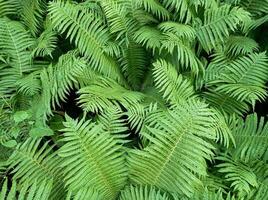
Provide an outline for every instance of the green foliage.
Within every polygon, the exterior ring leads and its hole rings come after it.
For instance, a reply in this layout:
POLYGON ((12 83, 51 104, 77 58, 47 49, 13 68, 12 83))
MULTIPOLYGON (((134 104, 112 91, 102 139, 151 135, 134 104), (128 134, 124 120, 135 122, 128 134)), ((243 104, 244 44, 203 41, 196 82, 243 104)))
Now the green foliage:
POLYGON ((7 200, 92 200, 232 200, 268 200, 268 122, 259 107, 267 98, 268 67, 267 42, 268 0, 86 0, 0 0, 0 200, 7 200))

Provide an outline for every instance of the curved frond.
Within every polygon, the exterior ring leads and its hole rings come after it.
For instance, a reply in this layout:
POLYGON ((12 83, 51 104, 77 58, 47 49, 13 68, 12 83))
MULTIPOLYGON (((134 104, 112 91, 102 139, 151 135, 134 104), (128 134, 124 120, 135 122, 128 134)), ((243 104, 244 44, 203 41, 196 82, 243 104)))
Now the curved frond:
POLYGON ((14 174, 13 180, 18 181, 19 184, 23 186, 28 185, 28 186, 32 185, 37 184, 36 186, 40 187, 44 184, 48 184, 48 182, 44 183, 45 180, 49 181, 53 180, 53 189, 51 190, 50 199, 60 199, 64 197, 65 193, 63 186, 62 179, 62 175, 59 167, 61 160, 54 151, 52 153, 52 147, 49 146, 47 141, 44 145, 41 145, 41 139, 33 139, 29 138, 22 144, 18 145, 16 149, 9 159, 10 166, 9 166, 12 171, 11 173, 14 174))
POLYGON ((170 14, 167 9, 163 7, 159 1, 160 0, 136 0, 135 3, 137 7, 143 7, 146 11, 151 13, 155 15, 157 17, 164 20, 169 18, 170 16, 170 14))
POLYGON ((266 158, 266 154, 268 153, 268 123, 265 123, 263 117, 258 120, 257 114, 254 114, 247 116, 245 122, 241 119, 238 121, 236 126, 232 130, 237 146, 236 148, 230 150, 232 153, 233 157, 243 160, 247 162, 260 159, 268 160, 268 158, 266 158))
POLYGON ((213 107, 221 112, 229 114, 237 114, 241 116, 247 111, 249 110, 249 106, 245 102, 241 101, 239 101, 229 95, 219 92, 215 92, 215 90, 209 90, 208 92, 204 92, 202 95, 202 96, 206 101, 208 103, 213 107))
POLYGON ((41 104, 43 105, 42 110, 45 114, 52 115, 51 109, 56 107, 56 105, 60 105, 60 102, 65 100, 69 90, 73 88, 75 84, 78 85, 78 77, 83 74, 83 70, 87 67, 85 60, 82 58, 77 57, 77 51, 70 51, 60 57, 58 62, 54 68, 50 65, 48 68, 43 70, 40 75, 41 77, 41 82, 43 87, 41 104))
POLYGON ((182 100, 186 100, 194 96, 194 89, 190 82, 181 75, 178 75, 178 73, 175 68, 175 67, 163 60, 158 60, 158 61, 154 63, 153 75, 156 87, 156 89, 157 87, 162 94, 163 92, 163 98, 174 103, 179 102, 182 100))
POLYGON ((246 100, 248 102, 252 102, 254 106, 255 101, 259 100, 263 100, 266 96, 265 83, 268 77, 266 73, 268 69, 268 61, 267 56, 263 53, 254 53, 247 56, 240 57, 232 62, 226 66, 226 70, 218 79, 214 81, 216 83, 217 87, 216 91, 222 92, 226 93, 240 101, 246 100))
POLYGON ((32 54, 36 57, 40 56, 41 57, 50 56, 52 59, 52 53, 55 49, 56 48, 57 40, 56 32, 51 29, 53 28, 49 27, 39 36, 39 37, 36 42, 36 46, 35 47, 32 54))
POLYGON ((232 182, 231 183, 230 187, 232 187, 234 191, 238 192, 239 197, 243 197, 247 196, 245 195, 250 193, 252 187, 258 187, 257 177, 251 168, 243 163, 234 161, 230 158, 226 156, 222 157, 218 157, 217 159, 222 161, 224 162, 217 165, 218 169, 219 172, 225 174, 226 181, 232 182))
POLYGON ((75 193, 70 190, 67 195, 66 200, 86 200, 84 199, 93 200, 104 200, 103 194, 102 196, 98 191, 97 191, 93 189, 84 187, 85 188, 81 188, 78 192, 75 193))
POLYGON ((84 111, 88 111, 95 112, 101 111, 101 112, 107 108, 110 108, 115 106, 121 109, 120 105, 122 105, 126 108, 130 106, 131 105, 136 104, 140 102, 144 99, 144 95, 141 93, 133 91, 128 90, 121 86, 119 84, 112 80, 100 78, 98 81, 94 83, 89 86, 81 88, 78 93, 79 93, 80 97, 79 98, 79 103, 84 110, 84 111))
POLYGON ((191 197, 196 187, 200 186, 202 184, 198 177, 202 176, 206 176, 206 159, 210 160, 213 154, 212 150, 215 148, 209 143, 208 139, 215 139, 215 135, 211 132, 211 125, 212 114, 211 110, 207 108, 207 105, 200 102, 190 101, 190 102, 182 104, 170 111, 164 111, 156 114, 156 116, 149 116, 152 120, 147 126, 148 132, 144 135, 151 143, 142 150, 132 150, 128 160, 130 167, 130 179, 137 184, 146 184, 156 186, 167 191, 180 193, 191 197))
POLYGON ((230 36, 227 41, 226 44, 226 50, 225 50, 227 54, 233 56, 245 55, 247 54, 256 52, 259 48, 259 47, 258 43, 254 40, 250 38, 242 36, 230 36))
POLYGON ((19 9, 20 4, 18 0, 0 0, 0 17, 9 16, 7 15, 12 15, 16 14, 18 7, 19 9))
POLYGON ((214 48, 220 43, 223 43, 225 39, 229 36, 229 31, 235 31, 238 27, 239 25, 243 25, 246 21, 250 20, 249 13, 241 8, 237 7, 231 8, 231 6, 226 4, 218 8, 214 8, 206 10, 205 13, 203 25, 202 25, 196 29, 198 39, 205 50, 209 52, 210 51, 214 48))
POLYGON ((59 156, 63 158, 63 162, 59 165, 63 168, 65 184, 71 191, 78 192, 80 188, 86 187, 87 188, 94 188, 102 195, 107 199, 112 199, 116 197, 119 190, 123 188, 127 177, 127 169, 125 163, 124 152, 121 146, 121 141, 104 131, 101 126, 99 126, 89 121, 78 121, 67 117, 65 124, 64 122, 65 127, 62 131, 64 132, 64 136, 61 140, 64 144, 59 151, 59 156))
POLYGON ((121 192, 121 194, 119 200, 171 200, 166 193, 164 193, 154 187, 146 186, 131 186, 126 188, 121 192))
POLYGON ((46 7, 47 5, 46 0, 21 0, 20 3, 19 15, 20 15, 23 22, 28 29, 29 29, 33 36, 37 36, 37 35, 40 31, 42 27, 43 22, 43 18, 46 11, 46 7))
POLYGON ((67 2, 59 1, 51 2, 49 6, 49 15, 53 25, 59 32, 63 34, 65 33, 67 38, 76 45, 81 53, 88 57, 89 61, 89 66, 105 75, 114 79, 119 80, 122 78, 117 64, 114 58, 113 58, 105 52, 105 49, 109 47, 110 40, 110 36, 107 27, 103 26, 103 21, 95 17, 93 13, 80 9, 73 4, 67 2))
POLYGON ((15 90, 15 85, 16 81, 20 79, 23 75, 25 73, 33 71, 33 68, 31 64, 32 60, 31 53, 29 50, 33 45, 34 41, 29 34, 19 22, 13 21, 6 18, 0 18, 0 45, 1 47, 0 54, 2 54, 9 58, 7 63, 2 67, 0 75, 1 79, 0 80, 0 93, 6 94, 11 93, 15 90))

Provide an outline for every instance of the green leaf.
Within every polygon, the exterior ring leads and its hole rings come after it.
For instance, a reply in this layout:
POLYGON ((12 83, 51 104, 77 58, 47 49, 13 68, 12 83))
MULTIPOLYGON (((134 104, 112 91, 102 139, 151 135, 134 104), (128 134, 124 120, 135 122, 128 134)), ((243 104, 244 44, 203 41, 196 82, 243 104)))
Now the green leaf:
POLYGON ((30 136, 33 137, 41 137, 54 135, 54 134, 53 130, 48 127, 36 127, 32 129, 31 129, 29 133, 30 136))
POLYGON ((17 144, 16 140, 10 140, 2 144, 6 147, 11 148, 12 148, 16 146, 17 144))
POLYGON ((28 112, 24 111, 17 111, 14 115, 13 117, 15 122, 18 123, 19 123, 29 118, 30 116, 28 112))

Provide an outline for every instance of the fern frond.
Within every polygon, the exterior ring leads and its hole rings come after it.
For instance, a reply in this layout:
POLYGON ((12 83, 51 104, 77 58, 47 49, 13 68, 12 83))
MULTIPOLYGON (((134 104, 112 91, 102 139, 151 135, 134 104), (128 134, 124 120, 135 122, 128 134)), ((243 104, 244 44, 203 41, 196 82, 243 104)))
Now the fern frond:
POLYGON ((228 181, 232 184, 230 186, 232 187, 234 191, 238 193, 238 195, 242 198, 249 194, 251 190, 251 188, 258 187, 257 177, 250 167, 246 165, 243 163, 233 161, 232 159, 226 156, 221 156, 221 157, 216 158, 224 163, 217 164, 218 170, 219 172, 225 174, 226 181, 228 181))
POLYGON ((101 112, 105 110, 107 108, 116 107, 121 108, 120 105, 122 105, 126 108, 134 104, 136 104, 140 102, 144 99, 144 95, 141 93, 128 90, 121 86, 119 84, 112 80, 100 78, 98 81, 94 83, 89 86, 82 88, 78 92, 80 96, 79 99, 79 103, 83 109, 84 111, 89 112, 87 111, 96 112, 101 112))
POLYGON ((82 200, 86 199, 93 200, 104 200, 103 194, 102 196, 98 191, 97 191, 93 189, 89 188, 84 188, 86 187, 82 188, 76 193, 72 192, 73 191, 68 191, 68 193, 66 199, 67 200, 82 200))
POLYGON ((250 38, 242 36, 230 36, 227 41, 226 44, 226 50, 225 50, 228 55, 233 56, 235 57, 240 55, 244 55, 256 52, 259 48, 259 47, 258 43, 254 40, 250 38))
POLYGON ((220 6, 219 8, 215 8, 207 9, 205 12, 204 20, 203 25, 202 25, 196 29, 198 39, 205 50, 209 52, 214 48, 220 43, 223 43, 225 39, 229 36, 229 32, 237 30, 238 26, 241 25, 250 20, 250 16, 249 13, 241 8, 237 7, 231 8, 231 6, 226 4, 227 5, 220 6))
POLYGON ((20 6, 20 4, 18 0, 0 0, 0 17, 9 16, 7 15, 12 15, 16 14, 17 10, 20 6))
POLYGON ((160 19, 167 20, 165 19, 169 19, 170 15, 170 14, 166 8, 164 8, 158 0, 136 0, 135 3, 137 7, 142 7, 148 12, 153 14, 160 19))
POLYGON ((59 156, 63 158, 63 162, 61 164, 65 177, 64 179, 67 187, 76 193, 82 187, 87 187, 96 189, 101 195, 104 195, 105 199, 113 199, 117 196, 118 192, 124 185, 126 180, 127 170, 125 163, 124 152, 121 146, 121 141, 106 132, 99 126, 89 121, 78 121, 67 117, 65 124, 64 122, 65 127, 62 131, 64 132, 64 137, 61 141, 65 144, 59 149, 59 156))
POLYGON ((116 80, 122 79, 120 71, 116 62, 114 58, 105 53, 105 49, 109 47, 110 37, 107 27, 105 27, 100 19, 96 19, 92 13, 81 10, 73 4, 67 2, 59 1, 49 3, 49 15, 53 25, 61 34, 65 33, 67 38, 76 45, 81 53, 88 57, 89 61, 89 65, 106 76, 110 77, 116 80))
POLYGON ((268 1, 266 0, 243 0, 242 2, 241 0, 239 5, 242 7, 246 10, 250 12, 254 17, 258 17, 263 15, 267 15, 268 13, 268 1))
POLYGON ((121 1, 105 0, 101 0, 100 3, 104 11, 105 15, 108 20, 108 23, 111 33, 116 35, 116 40, 118 40, 121 45, 123 42, 128 45, 129 44, 129 40, 132 38, 133 34, 135 31, 139 26, 138 21, 131 17, 132 5, 131 1, 121 1))
POLYGON ((206 101, 208 103, 213 107, 223 113, 231 114, 231 115, 235 113, 241 116, 247 111, 249 110, 249 106, 245 102, 241 101, 239 101, 231 96, 220 92, 216 92, 216 91, 211 89, 207 92, 203 92, 202 96, 206 101))
POLYGON ((14 174, 13 180, 18 181, 19 184, 23 186, 27 185, 27 186, 36 184, 36 186, 40 187, 44 184, 46 185, 50 183, 44 183, 45 180, 49 181, 53 180, 53 189, 51 190, 50 199, 62 199, 65 195, 65 191, 63 187, 61 172, 59 166, 61 162, 59 158, 54 151, 52 154, 52 147, 49 146, 47 141, 44 145, 41 145, 41 139, 33 139, 29 138, 22 144, 18 145, 16 149, 9 159, 10 169, 12 169, 11 173, 14 174))
POLYGON ((194 28, 189 25, 181 24, 175 22, 169 21, 165 22, 163 22, 158 25, 158 28, 165 33, 172 33, 176 35, 181 38, 189 40, 194 40, 196 36, 196 33, 194 28))
POLYGON ((1 55, 2 53, 10 59, 3 67, 0 74, 1 78, 0 83, 0 93, 6 94, 11 93, 16 89, 15 85, 16 81, 22 77, 24 73, 28 73, 34 70, 31 64, 32 60, 31 53, 29 50, 33 45, 34 41, 29 34, 19 22, 13 21, 6 18, 0 18, 0 37, 1 55))
POLYGON ((15 199, 22 200, 47 200, 49 199, 49 195, 51 191, 52 187, 52 181, 45 181, 47 180, 42 181, 40 185, 37 185, 37 181, 35 181, 33 185, 29 185, 27 184, 20 188, 19 184, 18 186, 16 182, 17 181, 12 181, 12 183, 11 188, 7 192, 7 183, 8 183, 7 179, 6 179, 2 187, 2 191, 0 193, 0 199, 3 200, 17 200, 15 199))
POLYGON ((130 123, 130 128, 135 131, 138 132, 143 129, 145 125, 145 121, 151 113, 153 113, 157 111, 157 104, 150 103, 149 105, 138 104, 134 104, 128 108, 127 114, 129 123, 130 123))
POLYGON ((4 182, 4 184, 2 186, 0 193, 0 199, 3 200, 15 200, 16 194, 17 184, 16 182, 12 182, 12 184, 10 190, 8 191, 8 182, 7 178, 4 182))
POLYGON ((162 192, 154 187, 146 186, 131 186, 126 188, 121 192, 121 194, 119 200, 171 200, 167 194, 162 192))
POLYGON ((56 32, 51 29, 53 28, 48 27, 40 36, 37 40, 36 43, 36 47, 34 48, 33 53, 32 53, 34 57, 41 57, 50 56, 52 59, 52 53, 55 49, 56 48, 57 40, 56 32))
POLYGON ((175 57, 175 60, 177 56, 177 59, 180 64, 180 68, 183 70, 187 70, 191 70, 193 74, 198 75, 198 73, 203 71, 203 67, 201 62, 197 57, 190 45, 191 44, 187 41, 192 41, 189 39, 185 39, 180 37, 175 34, 171 33, 162 33, 164 34, 162 44, 160 51, 163 52, 168 51, 171 55, 175 57))
POLYGON ((136 90, 140 90, 142 86, 142 83, 144 80, 145 75, 147 71, 147 67, 150 63, 149 56, 145 49, 141 45, 137 44, 133 41, 130 41, 127 47, 128 48, 124 48, 123 54, 121 58, 120 57, 120 62, 122 66, 122 70, 127 81, 132 88, 136 90))
POLYGON ((186 100, 194 96, 194 89, 190 82, 186 79, 184 79, 182 75, 178 75, 178 73, 175 68, 175 67, 163 60, 158 60, 158 61, 154 63, 153 75, 156 87, 156 89, 157 87, 162 94, 163 92, 163 98, 174 103, 179 102, 183 100, 186 100))
POLYGON ((161 45, 161 40, 163 39, 163 35, 162 35, 161 31, 160 31, 155 28, 147 26, 144 26, 137 30, 134 36, 134 40, 138 43, 146 47, 147 48, 152 49, 154 54, 158 49, 160 49, 161 45))
POLYGON ((25 95, 30 96, 38 95, 41 90, 41 83, 39 77, 40 79, 40 72, 34 72, 17 81, 18 91, 19 92, 25 95))
POLYGON ((117 133, 121 133, 123 134, 119 137, 122 138, 124 138, 126 133, 128 129, 126 121, 123 117, 124 114, 120 109, 116 108, 108 108, 106 111, 99 116, 98 122, 103 125, 103 129, 106 133, 107 132, 116 137, 119 134, 117 133))
POLYGON ((43 88, 41 104, 45 107, 42 108, 44 113, 48 115, 52 115, 51 109, 56 107, 56 105, 60 105, 60 102, 65 100, 69 90, 73 88, 75 84, 78 85, 78 77, 83 74, 83 70, 87 67, 87 65, 84 59, 77 57, 77 51, 70 51, 60 57, 58 62, 54 68, 50 65, 48 68, 43 70, 40 75, 41 77, 41 81, 43 88))
POLYGON ((212 123, 210 121, 213 115, 210 109, 208 109, 206 105, 200 102, 190 101, 179 106, 168 112, 164 111, 156 114, 156 116, 149 116, 153 120, 146 126, 150 134, 143 135, 152 143, 142 150, 135 150, 131 151, 128 161, 130 166, 130 177, 132 181, 138 184, 153 185, 171 192, 176 192, 191 197, 195 188, 202 184, 198 177, 206 175, 206 164, 205 159, 210 160, 213 154, 212 149, 214 148, 206 139, 215 139, 215 135, 210 132, 212 123))
POLYGON ((18 11, 21 18, 26 27, 29 29, 32 34, 32 35, 36 37, 40 31, 42 27, 43 19, 44 15, 46 11, 46 0, 21 0, 20 5, 21 5, 19 11, 18 11))
POLYGON ((266 72, 268 68, 268 61, 267 56, 263 53, 254 53, 247 56, 244 56, 235 60, 226 66, 226 70, 219 79, 214 81, 218 86, 216 90, 217 91, 226 93, 240 101, 244 101, 245 100, 254 104, 256 100, 262 100, 266 97, 265 82, 268 76, 267 76, 266 72))
POLYGON ((246 117, 245 123, 242 119, 239 120, 237 124, 233 129, 233 134, 236 141, 237 147, 229 150, 232 152, 233 157, 240 159, 246 162, 247 162, 260 159, 266 159, 265 156, 268 152, 267 150, 268 148, 268 135, 267 137, 268 129, 268 123, 265 123, 263 117, 258 120, 257 114, 253 114, 246 117))

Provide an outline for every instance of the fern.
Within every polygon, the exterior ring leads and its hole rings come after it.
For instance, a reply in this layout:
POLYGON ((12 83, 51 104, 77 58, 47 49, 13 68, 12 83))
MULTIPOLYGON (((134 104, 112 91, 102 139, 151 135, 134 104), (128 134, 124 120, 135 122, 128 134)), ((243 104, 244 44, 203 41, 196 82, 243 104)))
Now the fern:
POLYGON ((120 79, 120 72, 118 66, 116 62, 109 54, 105 53, 105 48, 109 48, 109 43, 110 37, 107 29, 103 25, 101 20, 95 19, 93 14, 89 12, 84 11, 80 11, 77 7, 69 3, 57 1, 58 2, 52 2, 49 7, 50 17, 54 26, 58 29, 61 34, 66 32, 66 36, 77 45, 79 50, 90 60, 90 65, 96 70, 102 73, 107 76, 112 77, 118 80, 120 79))
POLYGON ((218 8, 213 8, 206 10, 206 11, 204 15, 204 21, 202 25, 197 28, 197 36, 201 44, 205 50, 210 51, 218 45, 218 44, 223 42, 225 38, 229 36, 229 30, 234 31, 236 30, 239 24, 245 24, 246 21, 250 19, 249 17, 249 13, 244 10, 241 8, 236 7, 232 8, 228 5, 224 5, 218 8))
POLYGON ((88 200, 126 200, 263 200, 268 199, 268 132, 266 118, 267 85, 268 77, 267 40, 268 0, 85 0, 0 0, 0 200, 7 200, 88 200))
POLYGON ((106 133, 98 126, 94 126, 94 123, 79 121, 81 122, 75 121, 67 117, 67 121, 64 123, 66 128, 62 130, 65 136, 62 140, 65 144, 59 149, 59 156, 64 159, 61 165, 64 169, 65 179, 66 184, 70 189, 72 191, 77 191, 81 186, 86 187, 92 187, 98 189, 100 193, 104 195, 105 198, 114 198, 117 194, 119 190, 123 187, 126 180, 126 167, 124 163, 124 159, 123 152, 118 141, 106 133))

